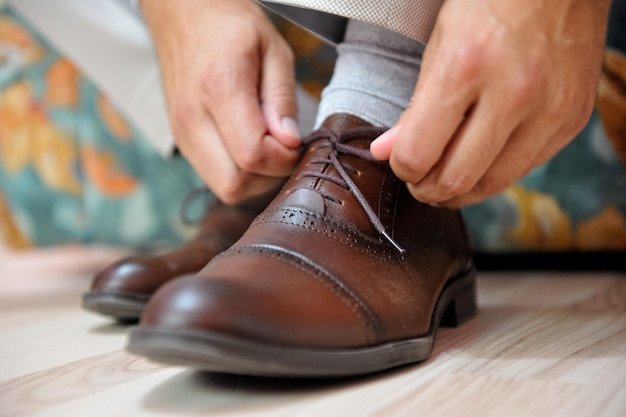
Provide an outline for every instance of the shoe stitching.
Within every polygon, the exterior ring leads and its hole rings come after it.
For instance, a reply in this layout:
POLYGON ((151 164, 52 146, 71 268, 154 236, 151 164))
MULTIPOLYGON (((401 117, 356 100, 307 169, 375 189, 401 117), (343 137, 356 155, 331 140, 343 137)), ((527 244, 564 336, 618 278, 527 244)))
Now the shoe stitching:
MULTIPOLYGON (((269 219, 277 215, 281 216, 282 212, 296 213, 312 217, 321 221, 332 225, 343 230, 347 233, 356 235, 366 241, 383 246, 379 240, 364 233, 355 228, 349 228, 326 217, 304 209, 298 209, 287 207, 279 207, 281 208, 266 211, 256 218, 250 227, 250 228, 261 223, 272 222, 269 219)), ((286 223, 290 225, 295 223, 286 223)))
MULTIPOLYGON (((339 242, 357 250, 365 254, 386 262, 395 258, 402 261, 406 260, 405 256, 392 251, 377 240, 354 229, 343 226, 318 214, 302 209, 284 208, 280 208, 262 213, 253 223, 250 228, 269 223, 276 223, 299 227, 311 231, 333 238, 339 242), (285 214, 281 214, 281 212, 293 212, 315 218, 327 228, 327 224, 331 225, 336 229, 340 229, 347 235, 344 239, 319 227, 309 226, 300 222, 293 222, 276 219, 271 217, 278 216, 285 218, 285 214), (351 243, 359 244, 357 237, 362 241, 358 247, 351 243), (369 245, 376 245, 381 249, 376 249, 369 245), (367 251, 361 247, 363 244, 367 246, 367 251), (378 253, 387 252, 387 256, 378 253)), ((417 255, 432 247, 437 243, 441 243, 452 253, 455 248, 455 243, 447 234, 439 232, 435 233, 429 232, 420 235, 419 240, 423 242, 428 242, 427 244, 423 244, 418 248, 412 250, 412 256, 417 255)), ((395 216, 396 207, 394 207, 394 218, 395 216)))
POLYGON ((364 301, 339 278, 303 255, 282 247, 271 245, 246 245, 229 249, 216 257, 212 262, 231 256, 246 254, 254 254, 269 257, 286 263, 296 268, 317 280, 330 290, 364 323, 366 327, 373 331, 375 336, 375 340, 370 340, 370 344, 381 340, 382 336, 380 325, 377 318, 364 301))
POLYGON ((326 141, 324 145, 329 147, 328 158, 313 158, 308 163, 327 164, 321 172, 311 171, 302 171, 296 179, 309 177, 332 182, 349 191, 355 199, 369 219, 372 225, 383 238, 401 253, 405 251, 386 230, 379 218, 359 188, 347 172, 339 158, 339 154, 352 155, 372 162, 377 161, 369 151, 352 146, 348 143, 354 139, 362 139, 362 135, 380 135, 385 129, 368 127, 359 127, 343 134, 339 134, 327 128, 320 129, 303 139, 303 145, 310 145, 316 141, 322 139, 326 141), (338 176, 327 174, 326 169, 332 165, 338 176))
POLYGON ((348 228, 316 214, 304 210, 288 209, 278 209, 263 213, 263 216, 258 218, 250 228, 263 224, 272 223, 277 223, 294 226, 325 235, 336 240, 341 243, 366 255, 371 256, 382 261, 388 262, 395 259, 402 261, 406 258, 401 254, 387 250, 388 248, 376 240, 353 229, 348 228), (345 233, 346 237, 342 238, 329 231, 304 224, 280 220, 271 218, 275 215, 280 216, 280 211, 290 212, 294 212, 312 217, 324 224, 331 225, 332 228, 339 229, 345 233), (375 249, 370 245, 375 245, 380 247, 380 249, 375 249), (358 238, 364 241, 360 244, 356 239, 358 238), (367 250, 362 247, 363 243, 367 246, 367 250))
MULTIPOLYGON (((299 209, 281 208, 264 213, 252 224, 250 228, 269 223, 276 223, 298 227, 330 237, 341 243, 362 253, 384 262, 394 261, 398 264, 406 263, 407 259, 406 257, 391 250, 387 247, 369 237, 331 221, 315 213, 299 209), (336 229, 340 229, 347 235, 344 239, 319 227, 309 226, 300 222, 296 223, 272 218, 275 215, 281 216, 280 211, 290 212, 294 212, 315 218, 322 224, 328 223, 336 229), (380 249, 373 248, 370 244, 378 246, 380 249), (363 244, 367 246, 367 249, 362 248, 363 244), (361 239, 360 244, 356 239, 361 239), (387 252, 386 257, 384 252, 387 252)), ((454 243, 447 234, 440 232, 434 232, 430 230, 425 233, 420 234, 417 240, 428 243, 423 243, 417 248, 411 249, 411 258, 414 258, 431 248, 440 245, 445 246, 450 252, 454 252, 454 243)))
POLYGON ((397 185, 398 178, 391 172, 390 168, 388 168, 383 177, 382 184, 378 199, 379 203, 378 208, 378 215, 382 222, 383 217, 387 218, 389 226, 391 224, 391 236, 395 238, 395 222, 397 211, 398 197, 400 193, 400 189, 397 185), (390 190, 384 191, 389 178, 391 181, 390 190), (383 200, 387 200, 384 206, 388 208, 382 213, 383 200), (390 203, 393 203, 393 214, 389 209, 390 203))

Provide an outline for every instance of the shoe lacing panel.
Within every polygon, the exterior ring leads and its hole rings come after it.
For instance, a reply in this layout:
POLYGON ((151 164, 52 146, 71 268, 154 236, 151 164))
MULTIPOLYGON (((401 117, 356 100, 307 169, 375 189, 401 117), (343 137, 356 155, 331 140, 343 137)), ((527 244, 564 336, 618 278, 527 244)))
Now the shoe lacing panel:
MULTIPOLYGON (((303 145, 307 146, 320 139, 327 139, 327 144, 319 146, 329 147, 328 158, 312 158, 308 164, 329 164, 335 169, 339 177, 322 172, 306 171, 299 174, 298 179, 310 177, 331 182, 351 192, 378 233, 384 237, 391 245, 401 253, 406 252, 388 233, 376 213, 367 201, 363 194, 348 173, 359 174, 354 168, 344 166, 339 159, 339 153, 358 157, 373 162, 379 162, 368 150, 360 149, 349 143, 350 140, 359 138, 365 135, 381 135, 386 130, 378 128, 365 127, 353 129, 346 134, 340 135, 329 129, 324 128, 317 130, 303 140, 303 145)), ((336 197, 320 193, 325 198, 340 204, 340 202, 336 197)))

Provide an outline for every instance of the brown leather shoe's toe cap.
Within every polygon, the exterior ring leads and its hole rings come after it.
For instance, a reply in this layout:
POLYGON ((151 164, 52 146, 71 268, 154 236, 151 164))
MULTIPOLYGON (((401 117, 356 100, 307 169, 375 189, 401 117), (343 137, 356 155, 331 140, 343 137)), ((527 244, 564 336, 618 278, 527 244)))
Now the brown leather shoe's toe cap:
POLYGON ((376 338, 376 328, 372 318, 354 298, 332 280, 301 265, 297 266, 278 257, 249 253, 221 258, 196 275, 177 280, 166 285, 155 294, 144 311, 141 326, 163 329, 187 330, 222 334, 264 344, 298 347, 340 348, 373 344, 376 338))
POLYGON ((164 262, 156 258, 129 257, 116 262, 110 265, 95 275, 91 289, 92 293, 133 294, 138 294, 151 295, 167 279, 168 273, 168 269, 164 262))

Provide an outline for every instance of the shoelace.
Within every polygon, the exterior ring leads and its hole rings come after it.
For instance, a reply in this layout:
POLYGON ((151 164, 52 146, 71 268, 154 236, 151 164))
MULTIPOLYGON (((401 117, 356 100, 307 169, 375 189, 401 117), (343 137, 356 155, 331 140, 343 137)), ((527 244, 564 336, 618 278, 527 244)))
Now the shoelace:
MULTIPOLYGON (((350 191, 366 214, 372 224, 378 233, 386 238, 389 243, 402 254, 406 251, 388 234, 376 213, 369 204, 364 196, 347 172, 346 168, 342 165, 338 158, 339 153, 356 156, 364 159, 368 161, 377 162, 377 161, 368 150, 360 149, 343 142, 349 138, 344 135, 340 135, 329 129, 320 129, 303 139, 303 145, 307 146, 317 140, 322 139, 327 139, 330 147, 329 158, 313 158, 308 162, 314 164, 331 164, 339 174, 341 178, 331 175, 319 172, 312 172, 306 171, 301 173, 298 178, 311 177, 333 182, 343 188, 350 191)), ((350 132, 350 136, 360 133, 371 133, 374 131, 378 134, 382 134, 384 130, 370 127, 355 129, 350 132)), ((324 197, 336 202, 340 202, 332 196, 325 195, 324 197)), ((348 170, 353 171, 349 167, 348 170)))
POLYGON ((200 223, 206 213, 216 201, 211 192, 205 185, 193 188, 183 199, 179 213, 180 218, 183 224, 187 226, 194 226, 200 223), (201 197, 203 199, 201 203, 202 210, 201 210, 199 215, 194 218, 190 217, 190 208, 195 201, 201 197))

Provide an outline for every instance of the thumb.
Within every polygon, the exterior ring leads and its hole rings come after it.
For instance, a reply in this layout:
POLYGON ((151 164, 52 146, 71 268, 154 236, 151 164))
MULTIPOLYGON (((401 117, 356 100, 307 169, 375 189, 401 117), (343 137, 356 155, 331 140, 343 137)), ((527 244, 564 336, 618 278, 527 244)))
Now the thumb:
POLYGON ((298 128, 297 115, 296 85, 294 71, 293 54, 286 44, 281 43, 270 45, 267 50, 263 64, 261 87, 262 110, 270 135, 286 147, 294 149, 299 147, 301 143, 301 136, 298 128))
POLYGON ((389 160, 391 155, 393 145, 395 141, 400 125, 396 123, 396 125, 380 136, 371 143, 370 147, 370 151, 375 158, 379 160, 389 160))

